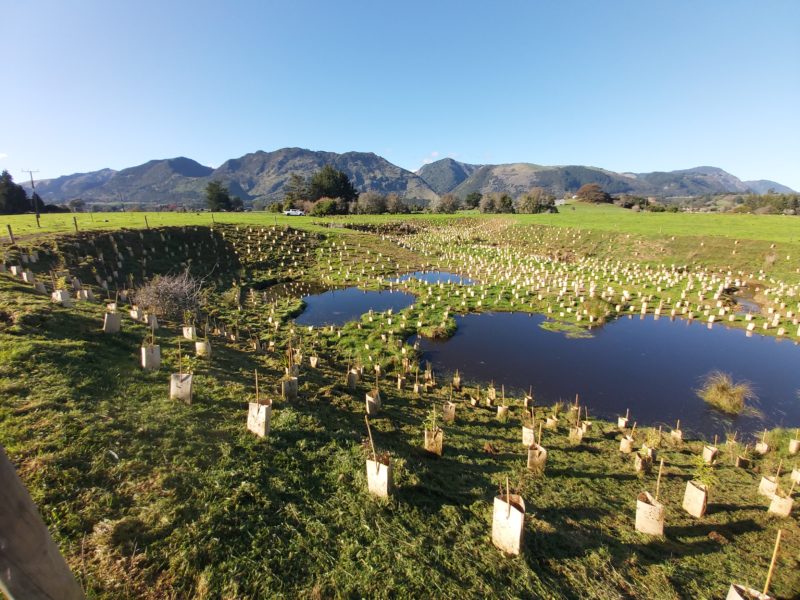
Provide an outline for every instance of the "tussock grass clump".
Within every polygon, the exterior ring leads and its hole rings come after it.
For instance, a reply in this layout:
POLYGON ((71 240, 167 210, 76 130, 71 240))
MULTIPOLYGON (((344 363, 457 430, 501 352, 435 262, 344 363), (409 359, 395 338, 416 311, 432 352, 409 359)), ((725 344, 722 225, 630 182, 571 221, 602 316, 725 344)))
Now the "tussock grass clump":
POLYGON ((714 371, 707 376, 702 386, 697 392, 698 396, 714 408, 729 415, 739 415, 745 410, 747 401, 751 401, 757 398, 750 383, 745 381, 734 382, 731 375, 718 371, 714 371))

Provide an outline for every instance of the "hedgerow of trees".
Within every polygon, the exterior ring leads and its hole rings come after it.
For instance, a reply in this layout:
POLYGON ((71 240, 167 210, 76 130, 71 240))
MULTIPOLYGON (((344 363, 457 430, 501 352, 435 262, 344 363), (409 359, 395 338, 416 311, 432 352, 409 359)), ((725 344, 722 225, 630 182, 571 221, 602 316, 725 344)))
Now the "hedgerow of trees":
POLYGON ((215 180, 208 183, 205 189, 207 207, 212 211, 239 211, 243 210, 243 201, 237 196, 231 196, 227 187, 223 186, 220 180, 215 180))
POLYGON ((540 187, 534 187, 528 192, 520 197, 517 201, 516 211, 520 213, 535 214, 549 212, 557 213, 558 211, 555 205, 555 197, 545 189, 540 187))
POLYGON ((597 183, 588 183, 579 188, 576 194, 580 201, 593 203, 610 203, 612 200, 611 196, 597 183))
POLYGON ((483 195, 479 204, 479 210, 483 213, 514 213, 515 211, 513 199, 507 192, 493 192, 488 194, 483 195))
POLYGON ((0 214, 22 214, 30 212, 65 212, 67 209, 54 205, 45 205, 38 194, 34 193, 29 199, 27 192, 24 188, 13 181, 13 178, 7 170, 0 172, 0 214))

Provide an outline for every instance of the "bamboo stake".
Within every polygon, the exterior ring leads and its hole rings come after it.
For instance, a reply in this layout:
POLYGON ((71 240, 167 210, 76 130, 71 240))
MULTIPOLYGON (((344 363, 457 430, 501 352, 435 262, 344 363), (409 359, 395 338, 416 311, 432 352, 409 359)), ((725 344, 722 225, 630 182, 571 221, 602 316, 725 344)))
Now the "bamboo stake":
POLYGON ((373 458, 377 463, 377 456, 375 450, 373 439, 369 422, 368 417, 369 416, 365 415, 365 420, 371 447, 373 458))
POLYGON ((538 441, 537 443, 541 448, 542 431, 543 426, 543 422, 541 420, 539 424, 538 441))
POLYGON ((509 480, 507 476, 506 478, 506 491, 507 513, 507 520, 510 516, 510 509, 511 511, 510 501, 509 480))
POLYGON ((259 392, 258 377, 258 373, 257 369, 254 370, 255 376, 255 384, 256 402, 259 406, 260 405, 259 392))
POLYGON ((178 343, 179 365, 179 380, 181 383, 183 379, 182 374, 183 376, 182 369, 182 362, 181 343, 179 339, 178 343))
POLYGON ((779 528, 777 535, 773 553, 770 564, 767 576, 763 590, 763 594, 766 596, 768 593, 769 588, 772 578, 777 559, 777 556, 780 544, 782 534, 782 530, 779 528))
POLYGON ((665 459, 661 458, 657 480, 656 490, 655 497, 655 501, 658 502, 658 499, 660 490, 660 486, 662 475, 663 466, 664 460, 665 459))

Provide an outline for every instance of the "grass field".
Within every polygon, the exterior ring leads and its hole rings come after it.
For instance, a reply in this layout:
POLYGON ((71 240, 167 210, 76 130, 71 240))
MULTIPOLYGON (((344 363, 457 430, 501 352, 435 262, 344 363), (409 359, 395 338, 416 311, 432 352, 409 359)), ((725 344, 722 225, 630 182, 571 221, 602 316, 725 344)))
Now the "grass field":
MULTIPOLYGON (((444 456, 434 459, 422 450, 424 421, 451 396, 446 382, 420 394, 393 385, 403 357, 414 357, 414 349, 401 341, 416 331, 449 334, 449 305, 480 311, 479 297, 454 296, 457 289, 409 284, 418 302, 394 315, 367 315, 334 331, 293 327, 290 318, 300 307, 298 297, 267 302, 247 293, 248 286, 277 280, 376 287, 390 274, 441 263, 466 268, 479 257, 488 276, 501 260, 518 267, 531 252, 628 261, 635 265, 674 259, 724 266, 731 259, 732 236, 654 232, 655 217, 692 219, 706 215, 639 215, 616 208, 581 206, 554 216, 474 217, 468 236, 448 217, 417 215, 409 219, 439 226, 400 246, 390 236, 314 225, 318 220, 253 213, 214 215, 215 220, 268 229, 261 241, 247 227, 216 230, 120 233, 113 246, 102 236, 58 237, 49 247, 88 282, 112 268, 139 278, 226 252, 224 280, 210 297, 209 315, 238 333, 237 340, 212 335, 213 359, 196 358, 176 322, 164 322, 157 336, 165 362, 159 372, 145 372, 138 367, 138 351, 147 330, 124 314, 121 335, 102 334, 103 304, 79 301, 72 309, 57 306, 8 273, 0 275, 0 438, 70 565, 91 598, 429 598, 722 598, 732 580, 761 587, 778 526, 786 532, 772 590, 781 599, 800 594, 800 528, 796 516, 781 520, 766 513, 768 501, 756 493, 760 478, 783 464, 782 488, 789 488, 788 430, 774 430, 766 438, 774 449, 747 469, 734 468, 732 458, 744 448, 722 444, 706 517, 694 520, 680 508, 685 485, 696 473, 703 440, 674 444, 664 435, 658 451, 666 466, 660 492, 667 509, 666 536, 653 538, 633 531, 636 494, 655 490, 655 473, 636 474, 631 456, 620 454, 617 425, 597 420, 581 444, 571 444, 567 432, 574 413, 563 413, 557 430, 543 432, 550 455, 544 475, 528 470, 521 440, 522 399, 509 398, 510 418, 498 421, 495 408, 471 405, 467 394, 456 393, 457 421, 444 425, 444 456), (389 500, 377 500, 366 493, 364 396, 375 380, 370 374, 352 391, 344 385, 345 370, 356 361, 379 364, 387 375, 381 388, 384 406, 371 423, 377 449, 392 454, 397 490, 389 500), (491 502, 507 481, 527 502, 524 552, 513 559, 491 545, 491 502), (253 370, 259 369, 262 394, 274 400, 270 436, 262 441, 245 430, 247 402, 254 398, 253 370), (304 353, 297 401, 283 401, 277 392, 289 340, 304 353), (190 405, 168 399, 168 376, 178 369, 178 341, 182 343, 183 369, 195 373, 195 395, 190 405), (102 267, 98 256, 113 257, 118 246, 121 267, 102 267), (251 339, 275 343, 275 351, 255 352, 251 339), (314 227, 319 237, 269 226, 314 227), (318 369, 307 365, 311 354, 321 357, 318 369), (563 215, 566 228, 551 227, 563 215)), ((770 238, 761 216, 754 221, 759 238, 745 239, 734 258, 747 267, 762 265, 770 244, 795 245, 787 229, 770 238)), ((497 279, 481 288, 486 304, 500 310, 543 308, 552 298, 513 297, 509 282, 497 279)), ((210 225, 211 214, 148 213, 149 225, 210 225)), ((144 213, 93 215, 101 229, 144 226, 144 213)), ((374 226, 389 223, 398 217, 344 217, 337 220, 374 226)), ((71 214, 47 224, 47 239, 71 227, 71 214)), ((655 429, 639 427, 635 442, 657 442, 655 429)), ((710 227, 729 232, 724 215, 711 215, 710 227)), ((773 260, 771 271, 792 275, 792 268, 773 260)), ((537 421, 552 413, 552 407, 538 406, 537 421)), ((34 245, 43 239, 29 236, 22 245, 34 245)))
MULTIPOLYGON (((795 217, 771 215, 635 212, 610 205, 596 205, 573 203, 561 208, 558 214, 504 216, 522 224, 534 224, 631 234, 649 237, 687 236, 719 237, 800 245, 800 227, 795 217)), ((142 212, 138 213, 87 213, 42 215, 41 222, 42 227, 37 229, 34 215, 0 216, 0 235, 6 236, 6 225, 11 225, 16 235, 23 236, 34 234, 74 231, 73 217, 81 231, 145 227, 145 216, 151 227, 183 225, 209 225, 213 222, 263 226, 275 224, 314 228, 314 223, 326 220, 312 217, 289 217, 263 212, 235 213, 165 213, 142 212)), ((331 219, 365 223, 378 223, 401 219, 432 221, 447 220, 450 216, 417 214, 413 215, 356 215, 331 219)), ((459 214, 479 218, 489 218, 473 211, 459 214)))
MULTIPOLYGON (((15 325, 0 331, 0 389, 5 400, 0 407, 0 436, 73 569, 92 598, 409 597, 666 598, 719 596, 731 580, 757 583, 764 577, 776 526, 785 527, 786 543, 773 589, 784 598, 800 589, 794 558, 800 550, 800 530, 795 519, 776 521, 756 493, 759 473, 733 468, 724 452, 708 516, 698 522, 681 511, 680 500, 701 442, 674 447, 665 442, 660 452, 668 465, 660 493, 667 506, 667 537, 656 540, 633 531, 635 497, 643 489, 654 490, 654 475, 637 476, 628 457, 618 454, 619 434, 613 425, 597 421, 585 441, 576 447, 567 440, 566 424, 543 437, 551 456, 544 477, 527 472, 520 439, 521 407, 515 399, 507 422, 498 421, 492 409, 472 407, 457 394, 457 422, 445 428, 445 454, 438 460, 422 452, 422 423, 433 406, 448 398, 444 390, 417 395, 384 387, 384 411, 371 421, 377 446, 393 455, 397 491, 390 501, 377 501, 365 493, 363 403, 364 385, 351 394, 341 383, 344 366, 333 339, 320 341, 321 368, 303 367, 299 401, 283 403, 274 391, 281 364, 277 354, 258 355, 213 337, 214 360, 189 359, 183 366, 195 373, 195 397, 189 406, 167 399, 167 374, 177 369, 177 332, 174 326, 157 334, 166 363, 159 373, 143 373, 135 363, 144 328, 126 319, 122 336, 104 336, 98 329, 103 309, 88 303, 61 310, 0 276, 0 310, 14 315, 15 325), (528 503, 524 556, 507 558, 490 545, 491 500, 507 477, 528 503), (244 430, 246 402, 253 398, 252 371, 261 370, 263 394, 274 399, 271 436, 262 442, 244 430)), ((769 435, 772 443, 785 447, 787 431, 769 435)), ((758 466, 772 471, 781 455, 772 455, 758 466)), ((640 440, 654 433, 643 429, 640 440)), ((538 419, 551 409, 542 406, 538 419)))

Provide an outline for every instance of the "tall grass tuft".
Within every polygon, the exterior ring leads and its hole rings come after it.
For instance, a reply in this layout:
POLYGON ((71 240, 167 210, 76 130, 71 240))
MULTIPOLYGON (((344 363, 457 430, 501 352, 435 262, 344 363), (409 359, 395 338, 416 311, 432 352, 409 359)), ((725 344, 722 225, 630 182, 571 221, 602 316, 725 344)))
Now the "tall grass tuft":
POLYGON ((751 401, 757 398, 750 383, 745 381, 735 383, 729 374, 718 371, 714 371, 707 376, 702 386, 697 392, 698 396, 714 408, 729 415, 739 415, 745 410, 747 401, 751 401))

